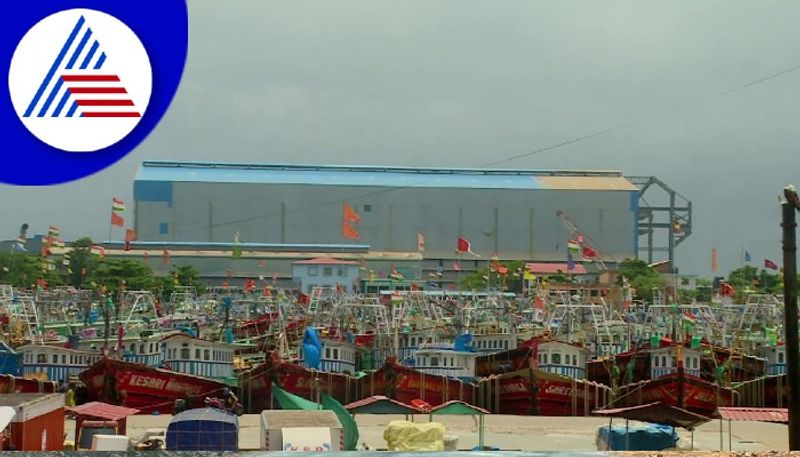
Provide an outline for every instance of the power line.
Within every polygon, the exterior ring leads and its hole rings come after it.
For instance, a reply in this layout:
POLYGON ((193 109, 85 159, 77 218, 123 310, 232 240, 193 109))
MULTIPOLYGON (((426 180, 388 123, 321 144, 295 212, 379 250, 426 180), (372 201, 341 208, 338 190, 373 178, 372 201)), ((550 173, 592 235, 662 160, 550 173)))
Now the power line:
MULTIPOLYGON (((532 156, 595 138, 639 124, 666 116, 723 97, 800 70, 800 64, 732 88, 687 103, 673 108, 650 115, 635 121, 628 121, 603 129, 566 140, 530 151, 487 163, 477 168, 486 168, 532 156)), ((328 206, 341 204, 343 199, 338 199, 279 212, 270 213, 180 230, 174 230, 178 232, 184 232, 210 229, 240 224, 287 214, 311 210, 328 206)), ((427 181, 422 180, 413 187, 409 185, 390 187, 366 193, 354 195, 344 200, 365 198, 386 193, 414 188, 427 181)))

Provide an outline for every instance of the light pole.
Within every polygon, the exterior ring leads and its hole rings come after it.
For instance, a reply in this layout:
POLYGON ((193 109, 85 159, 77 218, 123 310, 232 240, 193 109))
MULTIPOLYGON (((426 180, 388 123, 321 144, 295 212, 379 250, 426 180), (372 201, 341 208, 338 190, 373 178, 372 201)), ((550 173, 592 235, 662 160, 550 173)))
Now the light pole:
POLYGON ((787 373, 789 389, 789 449, 793 451, 800 450, 800 348, 798 330, 797 275, 796 256, 796 211, 800 209, 800 200, 794 186, 790 185, 784 189, 785 201, 782 202, 782 216, 784 279, 784 298, 785 302, 784 323, 786 332, 787 373))

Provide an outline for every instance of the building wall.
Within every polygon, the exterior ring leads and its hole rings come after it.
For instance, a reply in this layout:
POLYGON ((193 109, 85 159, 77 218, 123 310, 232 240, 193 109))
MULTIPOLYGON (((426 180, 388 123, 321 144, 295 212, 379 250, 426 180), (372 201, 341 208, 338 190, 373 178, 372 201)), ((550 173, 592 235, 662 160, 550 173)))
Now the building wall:
POLYGON ((137 182, 135 190, 136 202, 136 230, 140 240, 231 242, 237 230, 243 242, 289 243, 347 243, 341 234, 342 201, 348 201, 361 216, 359 243, 369 244, 373 250, 392 251, 416 251, 417 231, 425 234, 428 258, 453 258, 457 236, 466 236, 472 243, 473 250, 485 258, 496 252, 504 259, 565 260, 567 232, 555 212, 563 210, 586 236, 591 246, 599 248, 602 258, 619 260, 636 255, 638 193, 631 191, 479 189, 443 188, 404 188, 234 183, 177 182, 137 182))
POLYGON ((333 287, 340 285, 346 291, 351 293, 354 289, 354 284, 359 280, 359 267, 356 265, 330 265, 316 264, 312 265, 304 264, 297 264, 292 266, 293 277, 294 281, 301 286, 304 293, 310 293, 314 287, 333 287), (330 268, 330 275, 325 275, 325 268, 330 268))

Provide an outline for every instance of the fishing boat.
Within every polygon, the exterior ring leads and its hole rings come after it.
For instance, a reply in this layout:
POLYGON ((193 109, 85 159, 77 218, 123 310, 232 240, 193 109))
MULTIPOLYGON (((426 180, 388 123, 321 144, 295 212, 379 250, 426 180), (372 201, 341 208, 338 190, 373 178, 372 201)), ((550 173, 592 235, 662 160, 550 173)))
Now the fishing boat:
POLYGON ((188 407, 201 407, 206 397, 218 397, 227 385, 220 381, 139 364, 126 362, 109 358, 103 358, 78 375, 86 387, 91 401, 99 401, 139 409, 141 413, 173 413, 176 400, 184 400, 188 407))
POLYGON ((585 371, 589 350, 579 345, 556 340, 538 340, 534 339, 515 349, 477 358, 476 374, 481 377, 477 385, 477 404, 494 413, 520 415, 572 416, 589 415, 592 410, 603 407, 612 400, 612 390, 608 386, 585 379, 585 371))
POLYGON ((57 388, 57 384, 55 382, 37 379, 31 379, 5 374, 0 374, 0 394, 21 393, 49 393, 56 392, 57 388))

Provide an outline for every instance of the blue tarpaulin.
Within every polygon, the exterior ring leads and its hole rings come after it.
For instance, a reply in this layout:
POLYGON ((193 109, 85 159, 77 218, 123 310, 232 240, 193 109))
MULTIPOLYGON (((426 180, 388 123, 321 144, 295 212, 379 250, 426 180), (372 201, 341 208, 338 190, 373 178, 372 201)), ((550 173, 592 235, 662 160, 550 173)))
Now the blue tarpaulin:
POLYGON ((201 408, 186 411, 173 417, 168 426, 166 434, 166 449, 170 451, 236 451, 238 447, 238 419, 235 415, 213 408, 201 408))
POLYGON ((628 430, 629 437, 626 438, 626 427, 622 426, 616 426, 611 428, 611 436, 609 440, 609 426, 600 427, 598 434, 598 439, 608 444, 608 450, 656 451, 676 447, 678 440, 678 436, 673 427, 659 424, 652 424, 647 426, 635 427, 630 427, 628 430), (626 442, 630 444, 626 449, 626 442))

